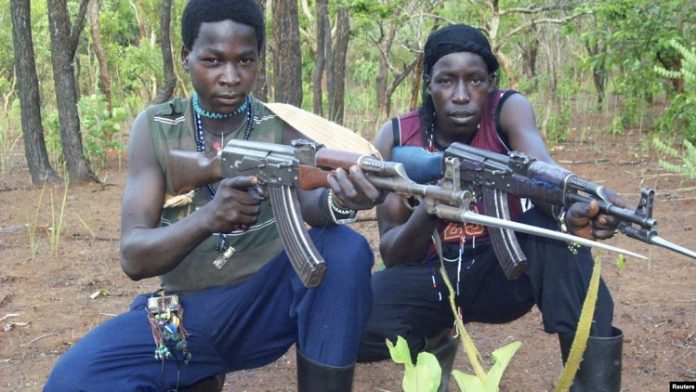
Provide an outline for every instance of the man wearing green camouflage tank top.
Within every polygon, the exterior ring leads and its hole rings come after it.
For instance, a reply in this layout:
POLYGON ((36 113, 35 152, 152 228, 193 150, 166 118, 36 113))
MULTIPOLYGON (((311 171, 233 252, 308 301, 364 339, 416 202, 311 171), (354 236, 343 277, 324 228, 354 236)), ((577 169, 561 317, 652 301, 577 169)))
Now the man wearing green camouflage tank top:
POLYGON ((356 210, 369 209, 384 198, 357 167, 335 170, 328 175, 329 188, 298 192, 303 218, 311 227, 310 236, 328 266, 320 286, 307 289, 295 273, 281 244, 268 197, 261 200, 250 191, 258 183, 256 177, 238 176, 198 188, 189 205, 163 209, 164 195, 173 193, 171 179, 178 174, 167 171, 166 156, 171 149, 197 150, 213 157, 231 138, 286 144, 300 136, 251 95, 264 39, 263 14, 254 0, 190 0, 182 16, 183 63, 195 91, 189 99, 178 98, 143 111, 134 121, 128 147, 128 174, 122 205, 121 264, 125 273, 133 280, 159 276, 162 292, 136 297, 129 311, 111 319, 86 335, 58 361, 45 387, 45 391, 221 390, 226 372, 263 366, 277 360, 295 343, 297 351, 299 391, 351 391, 354 365, 360 340, 371 306, 370 280, 373 256, 367 240, 346 226, 336 224, 355 216, 356 210))

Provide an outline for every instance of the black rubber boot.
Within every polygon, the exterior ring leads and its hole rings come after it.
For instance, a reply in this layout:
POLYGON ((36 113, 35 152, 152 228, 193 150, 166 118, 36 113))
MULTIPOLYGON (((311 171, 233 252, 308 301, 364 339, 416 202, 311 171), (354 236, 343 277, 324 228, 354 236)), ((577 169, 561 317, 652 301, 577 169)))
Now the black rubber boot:
POLYGON ((448 389, 449 382, 459 344, 459 340, 448 335, 443 337, 439 343, 434 347, 427 351, 435 355, 440 365, 442 372, 440 387, 438 388, 438 392, 446 392, 448 389))
POLYGON ((352 388, 354 372, 354 364, 342 367, 333 367, 320 364, 306 357, 297 349, 297 368, 298 392, 350 392, 352 388))
POLYGON ((181 392, 221 392, 223 389, 225 378, 225 373, 220 375, 215 375, 207 378, 200 381, 195 384, 180 389, 181 392))
MULTIPOLYGON (((572 392, 619 392, 621 388, 621 375, 623 334, 621 330, 613 327, 613 337, 589 337, 583 358, 570 390, 572 392)), ((559 338, 563 363, 566 363, 575 334, 559 334, 559 338)))

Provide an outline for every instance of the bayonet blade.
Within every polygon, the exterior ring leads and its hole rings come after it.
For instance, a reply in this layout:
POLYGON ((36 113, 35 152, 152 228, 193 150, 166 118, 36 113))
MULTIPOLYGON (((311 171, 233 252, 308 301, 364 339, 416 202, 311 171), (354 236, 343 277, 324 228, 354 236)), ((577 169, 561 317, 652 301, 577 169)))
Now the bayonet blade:
POLYGON ((451 206, 441 205, 437 205, 432 208, 432 213, 443 219, 465 223, 474 223, 496 228, 510 229, 516 231, 564 241, 569 241, 586 246, 604 249, 613 252, 645 260, 647 257, 621 248, 569 234, 546 229, 538 227, 479 214, 469 211, 463 211, 451 206))
POLYGON ((679 245, 675 244, 660 237, 656 235, 649 237, 650 243, 667 249, 681 254, 692 258, 696 259, 696 252, 693 251, 679 245))

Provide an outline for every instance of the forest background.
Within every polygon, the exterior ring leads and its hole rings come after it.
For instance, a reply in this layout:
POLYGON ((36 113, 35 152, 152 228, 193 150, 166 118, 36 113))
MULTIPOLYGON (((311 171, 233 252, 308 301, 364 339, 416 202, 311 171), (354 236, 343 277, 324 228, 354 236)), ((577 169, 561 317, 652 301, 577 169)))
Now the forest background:
MULTIPOLYGON (((646 136, 644 148, 659 147, 664 154, 678 154, 682 159, 674 169, 693 174, 693 159, 687 152, 696 138, 695 57, 692 44, 696 27, 696 3, 691 1, 607 0, 571 2, 556 1, 336 0, 258 0, 267 14, 267 43, 255 94, 263 100, 290 103, 337 121, 369 138, 388 116, 418 106, 423 42, 434 28, 453 22, 467 22, 485 31, 501 64, 500 85, 518 90, 530 97, 536 109, 540 130, 551 147, 573 133, 590 131, 573 127, 571 114, 584 113, 602 118, 592 129, 617 135, 628 129, 637 129, 664 142, 655 144, 646 136)), ((0 39, 7 43, 0 61, 0 175, 11 169, 12 156, 26 155, 33 183, 58 182, 67 174, 72 182, 95 180, 110 153, 122 157, 132 118, 150 103, 163 101, 174 95, 188 95, 190 88, 180 62, 181 45, 179 23, 185 0, 139 1, 93 0, 65 1, 0 0, 0 39)))

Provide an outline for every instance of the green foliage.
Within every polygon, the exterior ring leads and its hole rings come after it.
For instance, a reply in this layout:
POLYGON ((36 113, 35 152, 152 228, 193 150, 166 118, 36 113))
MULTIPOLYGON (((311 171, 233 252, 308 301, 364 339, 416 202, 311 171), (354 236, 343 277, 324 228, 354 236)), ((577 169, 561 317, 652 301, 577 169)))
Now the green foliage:
POLYGON ((44 193, 46 186, 45 182, 42 187, 34 214, 27 225, 29 243, 31 254, 32 259, 34 259, 38 251, 39 239, 37 231, 38 225, 38 219, 40 215, 41 207, 44 193))
MULTIPOLYGON (((404 375, 402 386, 404 392, 437 392, 441 379, 441 368, 436 358, 433 354, 425 352, 418 353, 415 366, 412 361, 412 357, 406 340, 398 335, 396 345, 387 339, 386 343, 392 359, 396 363, 404 365, 404 375)), ((461 391, 474 392, 495 392, 499 390, 499 383, 506 368, 521 345, 518 340, 492 352, 494 363, 483 380, 471 374, 467 374, 457 370, 453 370, 453 375, 461 391)))
POLYGON ((688 178, 692 179, 696 179, 696 146, 687 140, 683 140, 683 151, 679 151, 656 137, 653 140, 653 144, 656 149, 667 157, 679 159, 682 164, 675 164, 670 162, 665 159, 660 159, 658 162, 659 166, 669 171, 683 175, 688 178))
POLYGON ((571 118, 571 109, 567 101, 562 101, 556 115, 551 115, 547 124, 547 140, 551 145, 565 142, 568 136, 571 118))
POLYGON ((65 209, 67 202, 67 198, 69 187, 69 177, 65 174, 64 179, 63 196, 60 204, 57 209, 54 197, 54 192, 52 188, 50 191, 50 200, 51 216, 50 214, 51 222, 47 230, 48 239, 51 252, 54 256, 57 255, 61 237, 66 225, 64 218, 65 209))
POLYGON ((436 392, 441 381, 441 368, 436 358, 433 354, 425 352, 419 353, 415 365, 413 364, 411 354, 406 340, 399 335, 395 346, 388 338, 386 341, 392 360, 396 363, 404 365, 404 377, 402 383, 403 392, 436 392))
POLYGON ((499 390, 499 384, 505 370, 522 343, 518 341, 516 341, 496 350, 492 354, 494 364, 488 372, 484 381, 471 374, 466 374, 458 370, 453 370, 453 375, 458 385, 462 391, 485 392, 495 392, 499 390))
POLYGON ((653 70, 661 77, 673 79, 682 79, 684 82, 684 90, 676 94, 673 98, 670 104, 660 117, 658 123, 658 129, 662 132, 670 134, 677 133, 687 140, 692 142, 696 141, 696 49, 686 47, 675 40, 671 40, 670 43, 679 53, 682 59, 681 63, 681 67, 678 71, 666 69, 657 65, 653 70))
POLYGON ((656 64, 673 64, 677 52, 668 44, 671 39, 681 36, 693 36, 693 23, 687 22, 696 19, 696 4, 689 0, 678 0, 666 2, 655 2, 651 0, 598 0, 586 3, 585 8, 592 16, 587 25, 580 34, 581 40, 589 45, 596 45, 604 49, 592 56, 587 54, 583 63, 587 66, 603 63, 607 70, 612 70, 610 91, 625 98, 624 105, 622 109, 623 123, 626 127, 642 126, 647 117, 646 104, 652 101, 663 89, 656 73, 652 71, 656 64))
POLYGON ((53 108, 46 108, 47 110, 42 110, 42 122, 44 126, 44 138, 50 161, 56 166, 63 167, 62 149, 60 137, 60 132, 59 117, 57 109, 53 108))
POLYGON ((85 154, 91 162, 97 166, 103 166, 106 162, 107 152, 111 150, 121 155, 125 149, 125 142, 116 137, 121 128, 122 124, 126 121, 127 113, 125 109, 118 107, 113 109, 113 114, 108 113, 106 103, 101 95, 91 95, 86 97, 82 97, 78 105, 80 116, 85 154))
POLYGON ((620 135, 623 133, 625 126, 624 128, 623 117, 621 116, 614 116, 612 120, 612 122, 608 130, 610 134, 614 136, 620 135))

